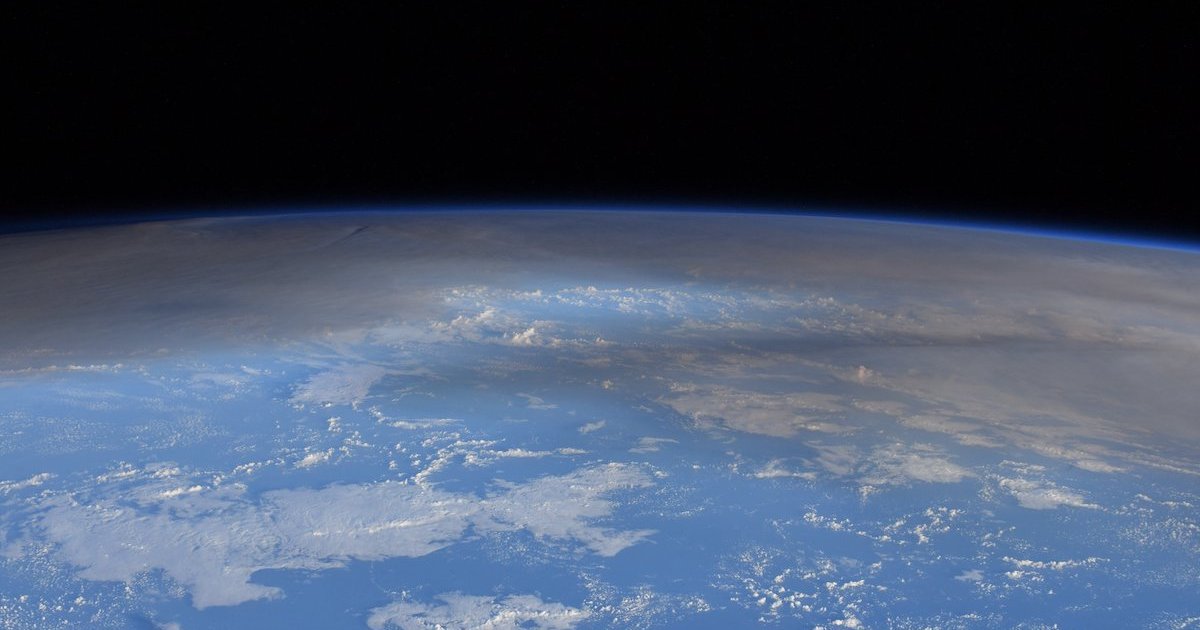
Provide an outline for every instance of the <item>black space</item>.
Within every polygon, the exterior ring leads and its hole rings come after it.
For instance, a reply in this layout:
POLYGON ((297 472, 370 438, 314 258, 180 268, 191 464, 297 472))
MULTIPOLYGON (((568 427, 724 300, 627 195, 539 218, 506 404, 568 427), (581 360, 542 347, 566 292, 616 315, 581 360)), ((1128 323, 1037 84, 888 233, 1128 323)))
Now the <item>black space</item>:
POLYGON ((155 3, 115 13, 108 3, 8 5, 3 11, 6 101, 1 208, 9 229, 81 220, 237 209, 431 203, 756 206, 1040 225, 1200 240, 1197 210, 1200 125, 1197 95, 1199 12, 1197 3, 1087 6, 999 3, 897 3, 870 5, 732 2, 636 3, 539 2, 535 3, 395 3, 385 12, 337 6, 314 12, 291 4, 211 7, 202 3, 155 3))

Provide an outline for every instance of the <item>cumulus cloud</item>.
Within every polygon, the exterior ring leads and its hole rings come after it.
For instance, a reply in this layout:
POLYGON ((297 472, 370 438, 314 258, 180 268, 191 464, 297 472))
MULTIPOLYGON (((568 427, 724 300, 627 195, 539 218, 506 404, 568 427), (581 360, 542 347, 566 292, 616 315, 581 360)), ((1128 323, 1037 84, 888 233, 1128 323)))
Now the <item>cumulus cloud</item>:
POLYGON ((54 473, 40 473, 23 480, 15 481, 0 481, 0 494, 7 494, 21 490, 40 486, 54 477, 54 473))
POLYGON ((474 287, 458 287, 443 291, 443 300, 451 307, 456 305, 464 309, 448 320, 431 320, 423 324, 411 322, 386 324, 370 331, 370 336, 375 342, 398 343, 449 343, 462 342, 492 344, 521 348, 582 348, 608 345, 607 341, 599 337, 564 337, 557 334, 560 323, 523 313, 510 303, 527 292, 490 290, 474 287))
POLYGON ((333 454, 333 449, 328 449, 324 451, 315 451, 309 452, 295 463, 295 468, 310 468, 328 462, 331 458, 333 454))

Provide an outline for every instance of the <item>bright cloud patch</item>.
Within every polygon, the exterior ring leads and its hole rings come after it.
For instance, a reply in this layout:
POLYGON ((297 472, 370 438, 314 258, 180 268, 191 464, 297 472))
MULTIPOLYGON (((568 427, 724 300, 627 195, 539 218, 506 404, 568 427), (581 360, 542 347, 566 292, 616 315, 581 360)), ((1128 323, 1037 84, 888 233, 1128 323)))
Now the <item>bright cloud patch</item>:
POLYGON ((331 458, 333 454, 333 450, 329 449, 324 451, 316 451, 308 453, 294 465, 298 468, 310 468, 328 462, 331 458))
POLYGON ((660 451, 663 445, 675 443, 679 441, 671 438, 651 437, 643 437, 638 440, 636 445, 628 450, 632 453, 642 454, 656 452, 660 451))
POLYGON ((1013 496, 1021 507, 1037 510, 1054 509, 1061 506, 1096 509, 1098 505, 1088 502, 1083 495, 1045 481, 1040 481, 1023 478, 1000 478, 999 486, 1013 496))
POLYGON ((1092 557, 1081 560, 1038 561, 1025 559, 1019 559, 1006 556, 1002 559, 1020 569, 1044 569, 1058 571, 1062 571, 1076 568, 1093 567, 1100 563, 1107 562, 1106 558, 1092 557))
POLYGON ((653 532, 611 529, 592 522, 610 515, 616 506, 606 495, 618 490, 650 486, 650 479, 640 468, 620 463, 581 469, 567 475, 543 477, 524 484, 510 485, 488 498, 391 481, 369 484, 270 491, 255 501, 230 488, 174 496, 171 506, 134 507, 115 495, 88 503, 65 497, 52 498, 38 524, 64 560, 81 568, 78 576, 92 580, 130 581, 145 571, 159 569, 189 590, 196 608, 234 604, 281 595, 278 588, 251 583, 251 576, 261 569, 320 569, 343 566, 347 561, 421 556, 456 543, 471 526, 478 532, 528 531, 546 542, 575 546, 602 556, 612 556, 649 536, 653 532))
POLYGON ((583 425, 578 429, 579 433, 586 434, 594 432, 603 428, 607 423, 603 420, 597 420, 599 421, 590 422, 583 425))
POLYGON ((589 611, 545 601, 534 595, 515 595, 502 598, 456 593, 447 593, 437 596, 438 603, 424 603, 403 601, 372 609, 366 625, 373 630, 399 628, 405 630, 455 628, 490 629, 528 629, 565 630, 574 627, 591 615, 589 611))
POLYGON ((812 471, 795 471, 790 469, 785 466, 782 460, 778 459, 772 459, 759 470, 752 474, 754 477, 763 479, 784 478, 799 478, 811 480, 816 478, 816 473, 812 471))
POLYGON ((931 447, 919 445, 895 445, 878 449, 872 453, 867 463, 867 469, 861 478, 862 483, 873 485, 901 485, 913 482, 938 483, 953 483, 961 481, 972 475, 968 470, 952 462, 939 452, 931 447))
POLYGON ((387 368, 370 364, 355 364, 344 366, 316 374, 303 384, 297 388, 291 399, 294 404, 319 404, 323 403, 351 405, 360 402, 366 398, 371 387, 390 372, 387 368))
POLYGON ((612 556, 652 535, 654 530, 620 530, 598 527, 592 520, 610 515, 616 506, 606 495, 621 490, 647 487, 651 485, 650 479, 640 468, 625 464, 612 463, 585 469, 563 476, 542 478, 514 487, 499 495, 484 500, 482 504, 486 519, 476 519, 476 531, 494 531, 527 530, 540 539, 576 542, 599 556, 612 556))
POLYGON ((40 486, 55 476, 51 473, 41 473, 24 480, 14 481, 0 481, 0 494, 7 494, 21 490, 40 486))

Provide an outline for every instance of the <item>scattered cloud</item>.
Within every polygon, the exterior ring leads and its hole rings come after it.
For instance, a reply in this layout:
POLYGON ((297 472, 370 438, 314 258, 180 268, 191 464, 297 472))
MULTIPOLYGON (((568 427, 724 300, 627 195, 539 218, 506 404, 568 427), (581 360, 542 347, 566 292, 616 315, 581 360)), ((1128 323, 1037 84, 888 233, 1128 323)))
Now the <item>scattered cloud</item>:
POLYGON ((313 451, 308 453, 295 464, 295 468, 310 468, 328 462, 331 458, 333 454, 333 448, 323 451, 313 451))
POLYGON ((1089 567, 1093 567, 1099 564, 1107 562, 1106 558, 1092 557, 1080 560, 1038 561, 1024 559, 1020 559, 1004 556, 1003 561, 1011 564, 1019 569, 1042 569, 1058 571, 1063 571, 1067 569, 1089 567))
POLYGON ((37 487, 42 485, 56 476, 52 473, 38 473, 26 479, 17 481, 0 481, 0 494, 7 494, 25 489, 37 487))
POLYGON ((556 455, 567 456, 586 454, 585 450, 574 448, 561 448, 550 450, 533 450, 522 448, 511 448, 509 449, 483 449, 468 451, 464 453, 463 463, 468 466, 485 466, 493 464, 498 460, 507 458, 516 459, 537 459, 556 455))
POLYGON ((534 595, 513 595, 502 597, 465 594, 454 592, 436 596, 437 603, 427 603, 405 600, 372 609, 366 623, 373 630, 385 630, 389 628, 408 630, 455 628, 472 629, 523 629, 567 630, 586 620, 593 613, 583 609, 571 607, 555 602, 547 602, 534 595))

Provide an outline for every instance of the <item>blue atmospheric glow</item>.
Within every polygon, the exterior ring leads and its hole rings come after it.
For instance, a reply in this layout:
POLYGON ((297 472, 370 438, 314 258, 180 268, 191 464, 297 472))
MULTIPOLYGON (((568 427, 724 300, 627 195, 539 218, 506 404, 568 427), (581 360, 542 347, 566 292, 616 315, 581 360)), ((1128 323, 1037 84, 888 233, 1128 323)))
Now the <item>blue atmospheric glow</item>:
POLYGON ((0 233, 34 231, 103 225, 224 217, 333 216, 344 214, 392 214, 438 212, 458 213, 499 212, 526 213, 549 212, 602 212, 708 214, 789 216, 923 226, 977 231, 1191 253, 1200 253, 1200 244, 1189 240, 1111 230, 1100 230, 1062 225, 967 219, 929 218, 929 213, 899 211, 881 208, 809 208, 744 204, 666 204, 610 203, 598 204, 571 202, 554 203, 536 203, 374 204, 318 204, 260 205, 223 208, 187 209, 167 209, 157 212, 130 214, 99 214, 82 219, 46 220, 12 224, 0 228, 0 233))

